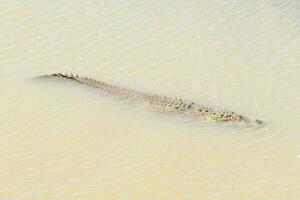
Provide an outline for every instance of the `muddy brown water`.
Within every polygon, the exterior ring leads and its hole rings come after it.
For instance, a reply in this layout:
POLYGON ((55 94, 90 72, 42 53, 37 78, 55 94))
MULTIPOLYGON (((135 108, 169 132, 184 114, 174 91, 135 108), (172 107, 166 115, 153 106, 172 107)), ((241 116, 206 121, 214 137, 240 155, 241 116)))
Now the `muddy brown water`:
POLYGON ((300 199, 300 127, 299 123, 300 107, 300 38, 299 3, 295 1, 203 1, 61 1, 3 1, 0 6, 0 104, 0 199, 176 199, 300 199), (73 72, 127 88, 173 96, 184 97, 201 103, 231 110, 264 120, 267 124, 263 127, 240 127, 202 122, 194 119, 154 112, 125 99, 104 95, 99 91, 66 81, 53 80, 43 81, 32 81, 33 77, 54 72, 73 72))

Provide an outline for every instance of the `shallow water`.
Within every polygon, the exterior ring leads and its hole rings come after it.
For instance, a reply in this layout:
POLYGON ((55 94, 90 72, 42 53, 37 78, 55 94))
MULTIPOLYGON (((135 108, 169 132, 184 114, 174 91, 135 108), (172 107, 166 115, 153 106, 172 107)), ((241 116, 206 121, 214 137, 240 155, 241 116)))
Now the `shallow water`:
POLYGON ((300 126, 298 121, 300 112, 300 38, 299 3, 295 1, 252 1, 240 3, 235 1, 114 1, 2 1, 0 8, 0 103, 0 199, 199 199, 300 199, 300 126), (73 72, 127 88, 186 98, 202 103, 228 109, 262 119, 268 123, 263 127, 240 127, 207 123, 193 119, 154 112, 121 98, 104 95, 99 91, 66 81, 36 81, 33 77, 54 72, 73 72))

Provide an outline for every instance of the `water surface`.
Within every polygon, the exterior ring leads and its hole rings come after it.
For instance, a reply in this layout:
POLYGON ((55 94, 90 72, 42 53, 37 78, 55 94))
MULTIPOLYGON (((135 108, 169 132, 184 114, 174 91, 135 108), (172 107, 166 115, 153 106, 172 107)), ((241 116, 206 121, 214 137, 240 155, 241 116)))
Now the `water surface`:
POLYGON ((300 127, 299 123, 300 105, 300 40, 299 5, 298 1, 218 1, 93 1, 16 1, 2 1, 0 8, 0 113, 0 199, 185 199, 298 199, 300 195, 300 127), (188 118, 157 113, 120 98, 107 96, 98 91, 67 81, 32 81, 32 77, 53 72, 73 72, 127 88, 186 98, 202 103, 228 109, 266 121, 267 125, 263 128, 217 125, 188 118))

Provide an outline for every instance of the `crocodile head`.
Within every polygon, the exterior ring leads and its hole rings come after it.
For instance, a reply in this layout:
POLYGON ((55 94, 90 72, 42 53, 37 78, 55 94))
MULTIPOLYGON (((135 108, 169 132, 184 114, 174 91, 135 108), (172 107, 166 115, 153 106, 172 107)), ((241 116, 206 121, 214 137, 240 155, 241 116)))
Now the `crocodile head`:
POLYGON ((217 122, 231 122, 238 123, 243 122, 247 124, 250 124, 258 126, 262 126, 264 123, 263 121, 258 119, 254 119, 254 120, 244 116, 238 114, 233 112, 223 112, 213 115, 212 118, 217 122))
POLYGON ((248 124, 251 124, 256 126, 260 126, 264 125, 264 122, 262 120, 256 119, 251 119, 247 117, 243 117, 243 121, 248 124))
POLYGON ((254 124, 260 126, 264 124, 264 122, 262 120, 256 119, 254 120, 254 124))

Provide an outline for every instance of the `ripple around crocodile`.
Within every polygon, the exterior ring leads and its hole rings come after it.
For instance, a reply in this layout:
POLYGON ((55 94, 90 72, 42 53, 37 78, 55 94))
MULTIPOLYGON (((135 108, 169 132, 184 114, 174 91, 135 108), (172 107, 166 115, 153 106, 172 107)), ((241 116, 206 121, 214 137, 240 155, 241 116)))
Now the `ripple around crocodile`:
POLYGON ((53 73, 53 74, 41 76, 45 78, 58 77, 73 80, 85 85, 92 87, 97 88, 107 93, 115 95, 125 96, 147 104, 148 105, 162 111, 175 113, 185 115, 196 116, 206 121, 223 122, 243 123, 260 126, 264 124, 263 120, 255 119, 251 119, 247 117, 234 112, 228 111, 206 106, 202 106, 191 101, 179 98, 175 98, 162 95, 158 95, 150 93, 146 93, 134 90, 124 88, 112 85, 90 78, 86 77, 82 77, 76 74, 68 73, 53 73))

